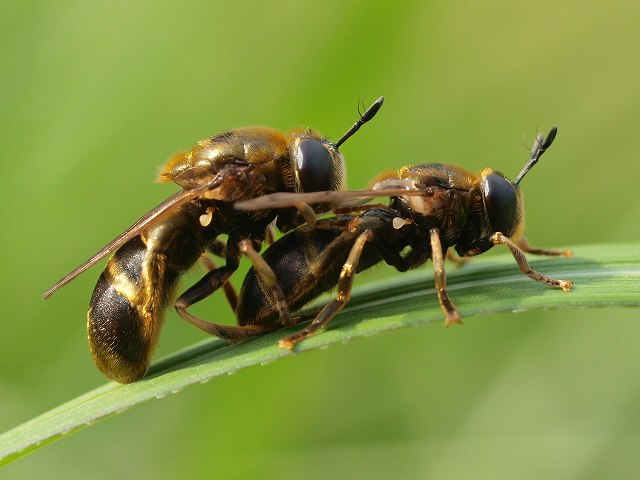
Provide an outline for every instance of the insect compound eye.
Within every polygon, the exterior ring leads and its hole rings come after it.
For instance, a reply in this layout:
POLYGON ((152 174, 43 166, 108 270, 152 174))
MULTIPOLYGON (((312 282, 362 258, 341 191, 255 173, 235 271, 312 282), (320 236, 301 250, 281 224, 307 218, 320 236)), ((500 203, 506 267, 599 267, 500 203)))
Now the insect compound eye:
POLYGON ((298 176, 304 192, 312 192, 330 190, 334 190, 334 169, 333 160, 326 146, 319 141, 312 139, 303 139, 299 143, 296 153, 296 167, 298 176))
POLYGON ((510 235, 515 226, 515 220, 517 208, 517 197, 514 186, 506 179, 500 175, 493 173, 486 176, 483 180, 482 187, 485 207, 487 212, 492 231, 504 233, 510 235))

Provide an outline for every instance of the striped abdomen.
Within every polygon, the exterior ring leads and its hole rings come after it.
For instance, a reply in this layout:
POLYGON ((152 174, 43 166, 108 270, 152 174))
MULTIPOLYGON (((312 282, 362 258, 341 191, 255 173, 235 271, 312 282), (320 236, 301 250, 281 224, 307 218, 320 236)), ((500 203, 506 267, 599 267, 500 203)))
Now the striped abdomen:
POLYGON ((98 281, 91 298, 88 313, 88 337, 90 349, 95 363, 108 378, 123 383, 132 382, 142 377, 148 368, 152 351, 157 341, 165 310, 173 298, 180 275, 193 265, 204 250, 203 246, 179 220, 174 219, 158 226, 131 240, 121 247, 109 261, 98 281))
MULTIPOLYGON (((314 230, 308 227, 303 227, 284 236, 274 243, 264 252, 263 257, 273 270, 287 301, 289 309, 293 312, 336 284, 341 266, 340 260, 336 258, 335 266, 338 271, 328 272, 330 265, 324 265, 320 272, 318 266, 322 263, 323 253, 329 244, 339 238, 342 233, 341 229, 314 230)), ((271 323, 279 318, 274 295, 252 266, 245 277, 240 291, 236 313, 238 325, 271 323)), ((347 252, 350 246, 345 246, 347 252)))
MULTIPOLYGON (((373 232, 373 239, 365 245, 358 264, 354 266, 356 272, 364 271, 383 261, 401 270, 407 270, 400 253, 410 242, 404 230, 392 226, 397 214, 396 210, 384 208, 373 208, 355 217, 348 216, 322 220, 314 227, 304 226, 286 235, 275 242, 264 252, 263 258, 272 269, 281 288, 290 312, 295 312, 323 293, 332 289, 338 285, 342 270, 357 239, 366 229, 373 232)), ((236 311, 238 325, 267 324, 279 320, 275 297, 271 289, 252 267, 243 281, 236 311)))
MULTIPOLYGON (((273 270, 286 299, 289 310, 293 313, 323 293, 334 288, 338 283, 341 271, 346 261, 354 241, 363 230, 359 229, 350 232, 338 227, 334 228, 311 228, 306 226, 286 235, 273 244, 264 252, 263 257, 273 270)), ((271 290, 252 267, 244 279, 241 289, 236 314, 239 325, 264 324, 277 321, 279 317, 274 296, 271 290)), ((368 245, 357 268, 358 272, 368 269, 382 260, 376 249, 368 245)))

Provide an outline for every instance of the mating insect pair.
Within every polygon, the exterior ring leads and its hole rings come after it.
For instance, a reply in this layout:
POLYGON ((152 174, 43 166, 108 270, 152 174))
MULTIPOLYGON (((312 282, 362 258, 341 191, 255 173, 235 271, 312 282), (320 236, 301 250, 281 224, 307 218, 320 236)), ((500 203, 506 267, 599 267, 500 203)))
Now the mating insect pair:
POLYGON ((560 253, 530 249, 522 236, 523 207, 518 183, 554 139, 555 129, 546 139, 538 137, 530 162, 513 183, 494 170, 485 170, 476 176, 458 167, 438 164, 420 165, 382 176, 374 185, 375 191, 341 192, 345 166, 337 147, 375 114, 383 102, 380 98, 335 145, 311 131, 293 131, 289 137, 265 127, 232 130, 218 135, 168 160, 160 179, 176 181, 184 189, 158 206, 79 268, 69 274, 45 293, 45 298, 111 252, 116 251, 96 285, 88 312, 89 343, 95 362, 108 378, 129 383, 145 375, 165 310, 171 300, 180 276, 208 251, 227 258, 224 267, 210 266, 210 271, 175 301, 176 309, 183 318, 204 331, 233 341, 297 323, 290 313, 338 284, 338 295, 307 328, 280 343, 289 348, 328 323, 347 301, 355 273, 383 261, 403 272, 433 259, 438 297, 450 324, 460 319, 445 290, 444 255, 453 245, 461 256, 477 255, 497 244, 507 244, 523 271, 536 280, 568 290, 572 283, 550 279, 530 269, 522 250, 546 254, 560 253), (222 285, 238 318, 238 325, 221 325, 200 319, 188 313, 187 307, 211 294, 222 285), (366 206, 348 209, 349 213, 315 221, 315 214, 331 209, 354 196, 390 196, 390 206, 366 206), (238 300, 227 282, 244 252, 254 263, 242 286, 238 300), (262 258, 256 253, 273 219, 283 232, 291 229, 306 220, 307 224, 283 237, 266 250, 262 258), (245 210, 234 209, 234 202, 254 198, 254 204, 236 204, 245 210), (216 238, 222 233, 229 234, 226 245, 216 238), (275 202, 271 192, 285 192, 275 202))
MULTIPOLYGON (((550 278, 531 269, 524 252, 545 255, 571 255, 570 251, 557 251, 531 248, 524 236, 524 205, 519 186, 521 180, 551 144, 557 132, 554 126, 546 138, 538 134, 530 159, 513 183, 493 169, 486 169, 476 175, 454 165, 428 164, 404 167, 397 171, 381 175, 373 184, 373 191, 351 192, 328 192, 320 194, 276 194, 237 203, 238 208, 250 209, 286 207, 297 201, 315 202, 321 199, 337 201, 359 195, 373 196, 389 189, 406 188, 406 192, 391 196, 389 206, 374 205, 357 208, 360 212, 320 220, 313 226, 303 226, 279 239, 264 252, 263 259, 273 269, 290 310, 296 311, 322 293, 338 286, 336 298, 322 309, 306 328, 280 341, 280 347, 290 348, 325 326, 348 302, 355 274, 383 261, 402 272, 424 264, 430 258, 433 263, 437 295, 445 316, 445 326, 461 322, 459 313, 447 294, 444 260, 449 248, 453 248, 462 257, 474 256, 485 252, 495 245, 505 245, 511 252, 522 272, 538 282, 567 291, 572 288, 572 282, 550 278)), ((254 266, 244 280, 236 313, 239 325, 233 327, 209 324, 209 333, 235 340, 281 327, 275 298, 271 296, 269 287, 254 266)))

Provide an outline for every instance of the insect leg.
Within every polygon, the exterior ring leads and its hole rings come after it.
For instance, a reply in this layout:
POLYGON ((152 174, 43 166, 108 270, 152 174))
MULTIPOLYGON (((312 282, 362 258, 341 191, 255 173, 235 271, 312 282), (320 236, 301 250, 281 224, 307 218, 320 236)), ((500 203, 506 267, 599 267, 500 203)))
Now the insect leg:
POLYGON ((446 259, 459 266, 461 266, 467 263, 472 260, 470 258, 464 257, 458 255, 452 250, 448 250, 446 254, 446 259))
POLYGON ((232 341, 239 341, 251 335, 257 335, 276 329, 279 325, 263 325, 235 326, 215 323, 206 321, 189 313, 187 308, 210 295, 221 286, 225 284, 232 273, 238 269, 240 253, 237 241, 229 239, 226 251, 226 265, 210 271, 195 284, 182 294, 176 301, 174 306, 179 315, 190 324, 210 334, 232 341))
POLYGON ((490 238, 494 245, 502 244, 508 247, 522 272, 534 280, 545 284, 552 287, 562 288, 564 291, 568 291, 572 288, 573 284, 571 281, 558 280, 547 277, 542 274, 531 269, 524 252, 516 244, 499 232, 492 234, 490 238))
POLYGON ((430 228, 430 239, 432 254, 432 258, 435 275, 435 284, 440 304, 446 316, 445 321, 445 326, 449 326, 455 323, 462 323, 461 318, 456 308, 450 299, 446 291, 446 275, 444 267, 444 258, 441 244, 439 236, 439 230, 436 228, 430 228))
POLYGON ((195 284, 184 292, 176 301, 174 305, 178 314, 189 323, 210 334, 225 338, 229 338, 221 328, 226 326, 220 326, 201 319, 189 313, 187 308, 210 295, 226 282, 235 269, 233 266, 226 265, 210 271, 206 274, 195 284))
POLYGON ((284 294, 278 282, 275 274, 273 270, 254 248, 251 241, 246 239, 239 242, 240 251, 246 255, 252 262, 256 272, 270 289, 274 295, 277 309, 281 320, 285 327, 291 327, 297 325, 297 320, 291 317, 288 305, 284 294))
MULTIPOLYGON (((217 238, 206 248, 210 253, 221 258, 227 258, 227 243, 219 238, 217 238)), ((223 288, 226 298, 233 312, 236 311, 238 300, 238 295, 231 282, 228 281, 224 283, 223 288)), ((200 260, 208 270, 213 270, 218 268, 218 266, 206 256, 202 256, 200 260)))
MULTIPOLYGON (((237 307, 238 299, 238 295, 233 285, 228 281, 222 285, 225 296, 233 312, 235 312, 237 307)), ((211 271, 216 270, 220 267, 211 259, 207 253, 203 253, 199 259, 200 262, 204 267, 207 271, 211 271)))
POLYGON ((189 313, 187 308, 208 296, 220 287, 221 283, 226 281, 233 270, 226 267, 220 267, 207 273, 203 278, 185 292, 176 300, 175 305, 176 310, 181 317, 189 323, 205 332, 215 336, 229 340, 233 342, 242 340, 249 336, 263 334, 280 327, 276 324, 237 326, 222 324, 206 321, 189 313))
POLYGON ((465 258, 468 257, 479 255, 493 248, 494 244, 489 237, 484 237, 469 244, 460 244, 456 245, 455 249, 458 255, 465 258))
POLYGON ((521 236, 516 243, 520 249, 527 253, 538 255, 555 256, 559 256, 572 257, 572 250, 551 250, 536 248, 532 247, 528 242, 524 236, 521 236))
POLYGON ((216 238, 207 248, 208 251, 215 256, 222 258, 226 258, 227 254, 226 250, 227 248, 227 243, 220 238, 216 238))
POLYGON ((293 206, 297 209, 300 215, 308 225, 312 227, 315 226, 317 220, 316 213, 310 205, 304 202, 294 202, 293 206))
POLYGON ((330 321, 345 305, 349 300, 355 273, 364 247, 366 243, 371 241, 373 237, 373 230, 367 229, 357 237, 351 249, 348 257, 342 269, 339 280, 336 298, 330 303, 324 307, 308 327, 301 331, 279 341, 278 346, 282 348, 291 349, 299 342, 312 335, 318 330, 326 326, 330 321))

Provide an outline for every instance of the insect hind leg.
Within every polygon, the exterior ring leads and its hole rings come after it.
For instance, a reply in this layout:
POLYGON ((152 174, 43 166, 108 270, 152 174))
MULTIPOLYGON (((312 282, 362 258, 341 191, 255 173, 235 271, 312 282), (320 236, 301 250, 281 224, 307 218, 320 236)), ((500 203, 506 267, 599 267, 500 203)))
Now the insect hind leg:
MULTIPOLYGON (((238 295, 236 290, 230 281, 226 281, 222 286, 226 299, 233 312, 235 312, 237 307, 238 301, 238 295)), ((217 270, 219 267, 210 257, 207 253, 203 253, 199 259, 199 261, 206 270, 209 271, 217 270)))
MULTIPOLYGON (((223 338, 234 340, 239 339, 235 333, 227 331, 227 326, 209 322, 201 319, 193 315, 187 311, 188 307, 202 300, 210 295, 220 287, 227 283, 227 280, 236 268, 225 266, 212 269, 206 274, 195 284, 184 292, 176 301, 174 305, 177 312, 184 320, 196 327, 210 334, 223 338)), ((208 266, 215 266, 212 261, 208 266)))
MULTIPOLYGON (((209 259, 203 260, 201 256, 201 261, 209 270, 198 282, 188 289, 176 300, 174 305, 177 312, 185 321, 209 334, 232 341, 239 341, 252 333, 247 329, 206 321, 190 313, 187 309, 192 305, 206 298, 222 286, 226 285, 231 274, 236 271, 239 265, 240 252, 237 245, 237 241, 229 241, 226 245, 226 266, 218 267, 209 259)), ((230 304, 235 311, 237 301, 227 295, 230 304)), ((219 244, 211 249, 212 253, 220 253, 219 247, 225 243, 219 244)), ((234 289, 232 297, 237 295, 234 289)))
POLYGON ((228 340, 233 343, 244 339, 250 336, 260 335, 281 327, 276 324, 236 326, 206 321, 188 312, 187 308, 210 295, 222 285, 225 284, 228 278, 233 271, 225 267, 220 267, 209 272, 199 281, 180 296, 175 303, 175 307, 178 314, 187 322, 205 332, 218 337, 228 340))
POLYGON ((274 272, 256 251, 251 240, 245 239, 238 241, 228 241, 226 245, 226 254, 227 264, 220 268, 206 255, 201 256, 200 261, 209 271, 200 280, 181 295, 175 302, 176 311, 185 321, 209 334, 235 342, 249 337, 263 334, 281 327, 278 323, 269 324, 228 325, 207 321, 192 314, 187 310, 190 306, 204 299, 221 287, 225 290, 225 295, 234 312, 237 310, 237 293, 228 280, 232 273, 237 270, 241 254, 245 254, 252 262, 257 272, 274 293, 280 317, 285 326, 294 326, 297 322, 298 318, 292 318, 286 300, 278 283, 274 272))

